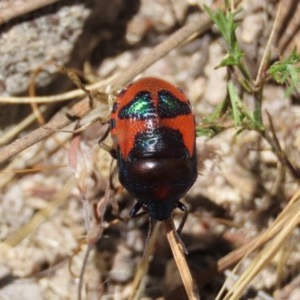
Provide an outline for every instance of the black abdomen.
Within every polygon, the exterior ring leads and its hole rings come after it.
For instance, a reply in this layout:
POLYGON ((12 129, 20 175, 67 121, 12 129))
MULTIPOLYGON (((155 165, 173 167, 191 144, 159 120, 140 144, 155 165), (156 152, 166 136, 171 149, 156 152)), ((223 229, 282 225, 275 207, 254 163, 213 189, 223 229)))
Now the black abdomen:
POLYGON ((196 180, 197 176, 197 169, 196 156, 190 158, 165 158, 141 159, 133 161, 126 161, 120 160, 119 169, 123 171, 118 173, 121 184, 128 190, 128 192, 138 199, 138 201, 146 206, 149 212, 150 217, 157 220, 163 220, 168 218, 173 210, 177 205, 180 198, 183 197, 196 180))

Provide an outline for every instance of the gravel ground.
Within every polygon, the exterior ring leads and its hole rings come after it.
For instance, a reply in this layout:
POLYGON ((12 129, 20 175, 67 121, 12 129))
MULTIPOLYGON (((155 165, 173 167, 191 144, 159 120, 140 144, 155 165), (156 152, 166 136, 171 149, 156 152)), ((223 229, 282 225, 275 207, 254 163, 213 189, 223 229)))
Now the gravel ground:
MULTIPOLYGON (((77 299, 78 279, 87 247, 86 236, 93 237, 89 214, 108 198, 109 202, 105 217, 103 237, 97 241, 90 255, 84 275, 84 299, 129 299, 137 267, 143 256, 148 229, 148 217, 129 219, 128 214, 134 200, 120 186, 109 154, 97 145, 107 127, 96 122, 75 138, 69 133, 61 131, 17 155, 4 165, 0 177, 0 299, 77 299), (114 189, 108 197, 105 191, 111 173, 114 189)), ((0 96, 27 95, 31 75, 38 67, 43 69, 35 82, 37 94, 48 95, 74 88, 66 75, 58 74, 49 61, 53 60, 81 72, 86 80, 101 80, 128 70, 138 57, 151 55, 152 49, 191 19, 199 17, 200 7, 206 1, 154 0, 130 1, 112 0, 108 3, 97 1, 66 1, 62 0, 0 24, 0 96)), ((269 144, 255 131, 245 131, 237 136, 235 128, 231 127, 211 139, 202 137, 197 138, 199 177, 184 200, 190 212, 182 233, 182 239, 189 253, 188 260, 193 274, 204 273, 216 261, 234 249, 247 243, 270 225, 299 188, 298 180, 280 165, 269 144)), ((215 68, 225 56, 224 43, 214 27, 203 35, 176 49, 144 71, 141 76, 155 75, 174 83, 186 93, 192 104, 197 124, 201 125, 203 120, 226 96, 226 84, 227 74, 224 68, 215 68)), ((300 299, 299 279, 300 261, 299 228, 296 228, 280 251, 252 282, 243 299, 300 299)), ((284 87, 271 82, 265 85, 263 107, 271 115, 276 134, 282 148, 296 169, 300 168, 299 111, 299 95, 294 94, 287 99, 284 87)), ((276 11, 277 1, 255 1, 243 1, 237 35, 252 73, 256 73, 272 27, 276 11)), ((184 292, 178 290, 181 282, 163 230, 159 230, 149 268, 145 273, 137 299, 186 299, 184 292)), ((300 6, 296 1, 285 1, 275 34, 271 57, 286 57, 296 45, 300 46, 299 22, 298 17, 300 6)), ((30 112, 29 106, 0 104, 0 128, 2 136, 14 127, 30 112)), ((200 290, 201 299, 215 299, 225 280, 232 272, 228 271, 210 279, 200 290)), ((241 262, 237 276, 245 269, 253 255, 241 262)), ((0 11, 4 11, 15 1, 1 0, 0 11)), ((19 137, 24 136, 33 129, 34 125, 20 132, 19 137)), ((175 224, 179 222, 182 213, 174 211, 175 224)), ((253 98, 249 96, 245 101, 249 107, 253 106, 253 98)), ((56 104, 47 118, 63 106, 56 104)))

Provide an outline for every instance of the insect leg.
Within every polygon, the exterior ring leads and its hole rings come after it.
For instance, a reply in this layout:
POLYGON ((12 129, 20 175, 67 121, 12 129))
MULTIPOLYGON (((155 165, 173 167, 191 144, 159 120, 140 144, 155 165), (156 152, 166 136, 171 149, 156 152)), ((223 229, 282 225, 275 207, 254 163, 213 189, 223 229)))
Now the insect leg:
POLYGON ((139 202, 138 203, 137 201, 131 209, 129 215, 131 218, 135 218, 145 214, 147 213, 147 211, 141 212, 139 212, 140 210, 143 206, 143 204, 139 202))
POLYGON ((98 143, 101 148, 101 145, 105 139, 106 139, 109 134, 111 129, 110 126, 111 125, 109 125, 106 130, 102 137, 98 140, 98 143))
POLYGON ((116 159, 116 150, 109 146, 103 142, 107 137, 109 135, 111 128, 111 126, 109 125, 106 130, 102 137, 98 140, 98 143, 99 147, 106 151, 110 153, 113 158, 116 159))
POLYGON ((156 222, 156 221, 152 219, 149 216, 149 226, 146 240, 145 245, 145 250, 143 254, 143 260, 145 260, 147 258, 148 254, 148 248, 150 240, 153 230, 154 226, 156 222))
POLYGON ((180 234, 186 221, 188 216, 188 212, 187 208, 183 203, 179 201, 177 205, 178 208, 184 212, 184 214, 182 219, 178 227, 177 232, 179 234, 180 234))

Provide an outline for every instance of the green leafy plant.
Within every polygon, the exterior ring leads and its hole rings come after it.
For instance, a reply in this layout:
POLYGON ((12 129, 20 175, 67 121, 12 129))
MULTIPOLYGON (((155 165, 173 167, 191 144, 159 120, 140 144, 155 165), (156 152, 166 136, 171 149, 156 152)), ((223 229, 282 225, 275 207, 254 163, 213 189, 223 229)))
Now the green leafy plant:
MULTIPOLYGON (((227 94, 223 102, 217 106, 211 114, 203 119, 202 130, 198 127, 197 134, 206 134, 212 136, 230 127, 234 127, 237 134, 246 130, 255 130, 268 143, 273 153, 277 156, 278 162, 277 170, 283 180, 278 182, 278 191, 285 188, 284 178, 287 170, 291 176, 298 181, 300 177, 300 171, 282 148, 280 141, 277 137, 276 128, 273 123, 273 116, 266 110, 264 111, 265 117, 264 119, 262 105, 264 97, 264 89, 266 84, 275 82, 285 87, 285 96, 289 97, 294 93, 300 94, 300 54, 295 48, 287 58, 282 58, 272 64, 268 59, 270 55, 270 47, 282 5, 285 1, 278 1, 278 7, 273 27, 268 40, 255 78, 248 71, 248 66, 244 54, 239 45, 236 35, 238 24, 235 20, 237 13, 233 13, 228 10, 228 1, 224 1, 228 11, 213 11, 206 6, 205 9, 222 36, 225 43, 226 56, 216 68, 225 67, 227 70, 227 94), (253 105, 249 108, 244 100, 246 95, 253 100, 253 105)), ((280 253, 292 232, 299 225, 299 211, 291 206, 299 207, 299 190, 290 201, 287 206, 272 225, 267 230, 269 244, 256 256, 248 267, 224 296, 221 291, 217 299, 240 299, 246 288, 257 274, 273 259, 276 253, 280 253), (282 226, 278 227, 278 222, 282 222, 282 226), (274 232, 271 239, 269 233, 274 232), (280 229, 275 234, 275 229, 280 229)))
POLYGON ((295 89, 300 95, 300 54, 295 47, 293 51, 288 58, 278 61, 271 65, 269 69, 269 73, 275 81, 279 84, 286 84, 287 86, 286 95, 288 98, 295 89))
POLYGON ((291 55, 287 58, 276 62, 269 67, 267 61, 263 65, 266 69, 263 76, 258 76, 258 79, 254 79, 250 74, 247 64, 244 59, 244 54, 239 45, 236 35, 236 30, 239 23, 235 20, 239 11, 233 13, 228 10, 228 2, 226 11, 218 10, 214 11, 205 6, 206 11, 219 31, 225 43, 226 56, 216 68, 226 67, 228 69, 227 94, 226 98, 223 103, 216 107, 212 114, 204 118, 202 127, 197 129, 197 135, 213 136, 228 127, 222 126, 220 120, 227 121, 231 120, 238 133, 244 130, 255 130, 260 132, 265 136, 266 134, 262 116, 262 104, 264 85, 273 78, 278 84, 282 84, 287 85, 286 96, 290 96, 294 90, 300 93, 300 55, 295 48, 291 55), (243 97, 247 93, 252 95, 254 100, 254 108, 251 110, 244 104, 243 97))
POLYGON ((240 65, 243 54, 239 46, 235 33, 235 31, 238 25, 234 20, 235 14, 229 12, 225 14, 223 11, 219 10, 215 12, 211 11, 206 5, 205 8, 210 17, 220 32, 226 43, 226 48, 228 52, 227 56, 220 63, 219 67, 231 66, 236 65, 236 66, 240 65))

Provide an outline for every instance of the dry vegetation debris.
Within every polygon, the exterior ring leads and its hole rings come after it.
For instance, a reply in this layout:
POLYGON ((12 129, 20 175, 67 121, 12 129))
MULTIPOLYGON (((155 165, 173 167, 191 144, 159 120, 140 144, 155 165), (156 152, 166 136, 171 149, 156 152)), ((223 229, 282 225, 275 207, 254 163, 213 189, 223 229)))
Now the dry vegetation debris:
MULTIPOLYGON (((202 1, 158 0, 125 1, 112 0, 104 5, 102 1, 43 1, 44 6, 37 9, 22 1, 23 13, 17 12, 8 18, 5 12, 14 12, 14 1, 4 0, 0 5, 0 122, 1 138, 0 161, 2 162, 0 176, 0 299, 76 299, 80 273, 87 247, 86 236, 93 247, 84 274, 84 294, 87 299, 129 299, 138 267, 143 255, 148 225, 147 217, 130 220, 127 215, 134 200, 119 186, 109 153, 98 147, 98 141, 107 128, 98 122, 89 126, 78 135, 71 134, 79 127, 88 124, 98 116, 106 120, 109 116, 110 99, 101 102, 89 113, 88 98, 72 106, 77 100, 39 105, 46 123, 40 124, 45 135, 41 136, 39 130, 33 139, 28 138, 37 127, 37 106, 25 104, 5 104, 5 96, 27 96, 30 88, 34 87, 32 95, 51 96, 76 88, 66 74, 59 74, 50 60, 76 70, 86 84, 104 81, 101 91, 107 93, 121 88, 136 76, 154 75, 173 82, 186 92, 194 108, 196 123, 204 128, 209 125, 203 121, 227 96, 228 68, 216 68, 225 56, 225 44, 217 29, 207 21, 203 27, 204 34, 159 50, 166 56, 156 61, 154 47, 174 38, 173 34, 204 15, 202 1), (91 217, 96 209, 100 216, 106 207, 104 220, 96 220, 91 217), (115 190, 105 194, 111 173, 115 190), (73 123, 68 116, 75 111, 82 119, 73 123), (21 125, 24 118, 31 119, 26 126, 21 125), (137 67, 136 61, 149 61, 137 67), (36 80, 30 80, 36 71, 36 80), (54 120, 47 122, 58 112, 54 120)), ((212 139, 207 136, 198 138, 199 178, 184 200, 191 212, 182 232, 182 239, 189 253, 188 262, 200 289, 201 299, 215 299, 226 279, 225 289, 229 290, 252 262, 268 247, 261 247, 244 259, 234 273, 233 268, 254 244, 258 237, 269 228, 294 196, 295 204, 282 218, 272 236, 264 237, 265 241, 280 234, 298 206, 299 176, 300 125, 299 120, 299 90, 285 96, 286 87, 269 80, 264 86, 262 105, 263 119, 268 135, 264 136, 257 130, 244 130, 238 134, 231 119, 222 118, 212 125, 222 129, 212 139)), ((290 234, 286 233, 270 260, 243 292, 243 299, 299 299, 300 244, 296 218, 290 234)), ((241 12, 237 16, 239 24, 236 33, 251 75, 255 78, 272 30, 280 1, 240 1, 241 12)), ((171 254, 164 230, 156 231, 150 265, 137 291, 137 299, 185 299, 186 295, 171 254)), ((285 0, 279 15, 269 53, 271 62, 288 57, 300 41, 298 13, 300 9, 299 1, 285 0)), ((243 102, 247 108, 252 109, 255 101, 253 94, 243 93, 243 102)), ((181 214, 174 210, 175 224, 180 220, 181 214)), ((215 7, 222 5, 223 1, 216 1, 215 7)))

